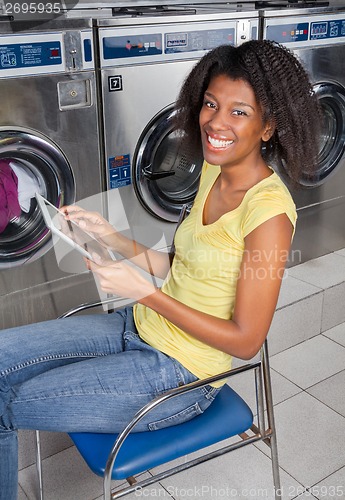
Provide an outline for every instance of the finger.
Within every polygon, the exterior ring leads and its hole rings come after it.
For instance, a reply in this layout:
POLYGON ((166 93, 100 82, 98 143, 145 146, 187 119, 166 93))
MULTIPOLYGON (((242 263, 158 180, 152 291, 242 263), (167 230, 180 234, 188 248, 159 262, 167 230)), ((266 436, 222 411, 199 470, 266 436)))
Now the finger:
POLYGON ((76 205, 65 205, 61 207, 60 210, 65 211, 72 213, 72 212, 76 212, 85 211, 80 206, 76 205))
POLYGON ((72 214, 66 213, 65 214, 65 221, 69 221, 78 226, 82 229, 86 231, 99 232, 100 224, 95 223, 95 221, 90 214, 88 215, 87 216, 85 212, 76 212, 72 214))
POLYGON ((65 205, 60 208, 60 209, 65 215, 65 217, 69 217, 72 213, 74 215, 78 214, 80 215, 80 214, 85 211, 80 207, 75 205, 65 205))
POLYGON ((99 272, 99 271, 102 266, 101 266, 93 260, 87 259, 86 257, 88 268, 89 270, 95 273, 99 272))
POLYGON ((65 213, 66 217, 71 220, 78 223, 86 226, 92 224, 95 228, 103 225, 105 221, 104 220, 99 214, 93 212, 89 212, 80 210, 81 211, 76 211, 72 213, 66 212, 65 213))
POLYGON ((92 256, 93 262, 99 266, 104 266, 105 263, 104 262, 100 255, 94 252, 93 251, 92 256))
POLYGON ((90 271, 93 269, 91 269, 92 261, 87 257, 83 256, 82 258, 85 264, 86 268, 90 271))
POLYGON ((91 270, 94 272, 99 272, 102 270, 100 269, 105 269, 109 267, 118 268, 119 268, 118 264, 113 262, 115 261, 109 259, 105 259, 101 256, 95 252, 91 252, 92 258, 93 259, 88 262, 90 262, 91 270))

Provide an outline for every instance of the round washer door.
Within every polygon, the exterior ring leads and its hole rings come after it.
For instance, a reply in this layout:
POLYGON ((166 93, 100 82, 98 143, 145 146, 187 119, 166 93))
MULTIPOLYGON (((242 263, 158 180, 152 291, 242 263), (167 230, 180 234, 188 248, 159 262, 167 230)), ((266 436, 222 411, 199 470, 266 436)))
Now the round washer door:
POLYGON ((142 205, 154 216, 165 221, 177 222, 182 206, 193 202, 198 187, 203 159, 202 154, 196 155, 189 149, 187 144, 181 142, 181 133, 175 130, 173 125, 174 109, 172 105, 165 108, 150 121, 144 130, 139 140, 134 157, 132 177, 135 190, 138 198, 142 205))
POLYGON ((318 168, 313 176, 305 174, 302 179, 301 184, 307 187, 315 187, 325 182, 328 177, 337 169, 345 151, 345 88, 339 84, 328 82, 323 82, 313 86, 321 107, 323 117, 323 121, 321 127, 320 148, 318 154, 318 168))
POLYGON ((0 209, 2 214, 2 220, 0 236, 0 268, 12 267, 23 264, 29 259, 34 260, 40 257, 52 247, 52 240, 36 202, 35 191, 37 191, 57 207, 74 202, 75 196, 75 181, 70 165, 60 149, 47 138, 36 132, 18 128, 2 128, 0 130, 0 188, 2 192, 0 209), (17 195, 15 202, 19 207, 15 216, 11 218, 9 205, 17 195), (8 182, 8 172, 10 172, 10 182, 8 182), (7 220, 5 214, 9 214, 7 220))

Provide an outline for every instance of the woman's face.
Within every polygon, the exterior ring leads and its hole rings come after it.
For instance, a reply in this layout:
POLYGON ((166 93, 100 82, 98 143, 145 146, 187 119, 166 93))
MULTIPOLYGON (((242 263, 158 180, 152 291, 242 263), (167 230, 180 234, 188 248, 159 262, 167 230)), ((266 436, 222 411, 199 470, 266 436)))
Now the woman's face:
POLYGON ((272 127, 268 124, 264 124, 260 106, 257 102, 252 88, 245 80, 234 80, 225 75, 219 75, 212 79, 205 93, 203 105, 200 112, 199 120, 204 158, 207 162, 215 165, 228 166, 244 163, 248 165, 256 165, 258 160, 262 161, 261 154, 262 140, 267 141, 273 133, 272 127))

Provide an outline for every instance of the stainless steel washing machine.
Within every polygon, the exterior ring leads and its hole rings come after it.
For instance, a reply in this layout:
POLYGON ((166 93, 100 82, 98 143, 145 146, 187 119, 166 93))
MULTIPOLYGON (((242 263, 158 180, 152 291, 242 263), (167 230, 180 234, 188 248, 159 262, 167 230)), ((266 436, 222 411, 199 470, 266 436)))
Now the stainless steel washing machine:
POLYGON ((165 247, 170 245, 182 205, 193 201, 198 185, 202 156, 197 157, 186 147, 181 148, 181 134, 173 130, 174 102, 184 79, 199 58, 212 48, 223 43, 238 44, 246 40, 258 38, 258 12, 239 13, 232 9, 203 8, 203 6, 181 6, 136 8, 119 10, 112 19, 97 21, 100 59, 100 74, 104 139, 104 154, 108 193, 109 220, 120 230, 127 231, 135 238, 152 247, 165 247))
POLYGON ((291 49, 301 61, 308 72, 321 105, 323 117, 320 146, 318 170, 313 178, 305 178, 297 190, 290 187, 298 209, 298 219, 291 264, 291 266, 345 247, 345 64, 345 8, 317 7, 311 9, 294 9, 268 10, 261 12, 262 18, 263 38, 277 41, 291 49))
POLYGON ((70 306, 95 296, 97 292, 93 279, 86 272, 81 260, 75 262, 71 255, 67 255, 64 261, 58 262, 51 236, 44 223, 34 197, 37 190, 57 207, 80 200, 87 199, 91 207, 102 211, 102 174, 98 130, 98 109, 96 97, 95 66, 91 21, 59 19, 39 26, 0 22, 0 93, 2 97, 0 113, 0 188, 1 192, 0 209, 1 220, 0 235, 0 327, 7 327, 55 317, 70 306))

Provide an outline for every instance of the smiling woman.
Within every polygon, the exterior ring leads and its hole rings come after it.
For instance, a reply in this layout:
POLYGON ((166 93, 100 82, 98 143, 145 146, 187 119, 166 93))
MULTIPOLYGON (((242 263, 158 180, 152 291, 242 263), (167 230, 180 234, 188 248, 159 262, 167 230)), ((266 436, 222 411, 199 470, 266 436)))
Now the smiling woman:
POLYGON ((248 189, 272 174, 272 170, 268 167, 261 154, 262 142, 270 139, 274 131, 272 120, 264 123, 261 107, 257 101, 253 90, 247 82, 241 79, 235 80, 225 75, 219 75, 212 78, 204 95, 204 99, 199 116, 199 121, 201 132, 201 139, 204 158, 208 163, 222 166, 221 173, 210 192, 205 209, 205 221, 217 220, 224 213, 231 211, 239 205, 248 189), (209 207, 213 207, 213 213, 208 213, 209 207))
POLYGON ((307 171, 311 174, 316 171, 315 158, 318 151, 319 132, 321 120, 320 108, 307 74, 297 58, 289 49, 274 42, 265 40, 247 42, 237 47, 227 45, 221 46, 210 52, 194 67, 181 90, 177 104, 176 125, 186 131, 188 143, 198 150, 201 146, 202 137, 199 132, 199 113, 205 100, 210 100, 209 106, 217 109, 217 103, 209 94, 209 85, 212 79, 219 76, 223 79, 227 77, 235 83, 242 82, 250 93, 254 94, 254 100, 249 96, 249 100, 237 99, 233 94, 233 115, 239 116, 249 114, 251 104, 254 112, 261 111, 262 124, 272 125, 272 132, 269 138, 263 140, 261 155, 268 164, 277 165, 283 163, 290 177, 297 182, 307 171))
MULTIPOLYGON (((248 83, 243 80, 234 80, 225 75, 220 75, 212 79, 205 94, 203 105, 200 112, 199 119, 204 158, 211 163, 232 166, 245 161, 252 167, 252 158, 256 160, 261 149, 262 141, 268 141, 273 134, 274 128, 272 123, 263 123, 261 107, 256 101, 254 92, 248 83), (211 160, 213 154, 214 161, 211 160)), ((263 159, 259 154, 260 163, 267 168, 263 159)))
MULTIPOLYGON (((177 124, 192 147, 203 151, 204 161, 198 192, 191 211, 178 228, 174 242, 176 251, 171 263, 166 254, 147 248, 121 234, 98 214, 84 211, 75 206, 65 207, 66 218, 78 222, 108 249, 122 255, 125 259, 114 262, 99 258, 87 263, 104 291, 136 300, 134 308, 119 310, 112 314, 74 317, 0 332, 0 500, 16 500, 16 466, 17 445, 16 432, 20 428, 72 432, 120 432, 138 409, 158 395, 172 388, 230 369, 232 356, 248 359, 258 352, 266 337, 275 309, 296 220, 296 210, 288 190, 272 168, 271 160, 283 161, 297 179, 302 169, 313 169, 317 138, 318 106, 304 70, 291 53, 272 42, 246 42, 237 48, 227 45, 213 50, 197 63, 184 84, 177 105, 177 124), (165 280, 160 290, 141 270, 165 280)), ((151 420, 142 419, 137 431, 152 430, 184 422, 205 411, 217 395, 222 381, 175 398, 172 405, 160 405, 151 420)))

